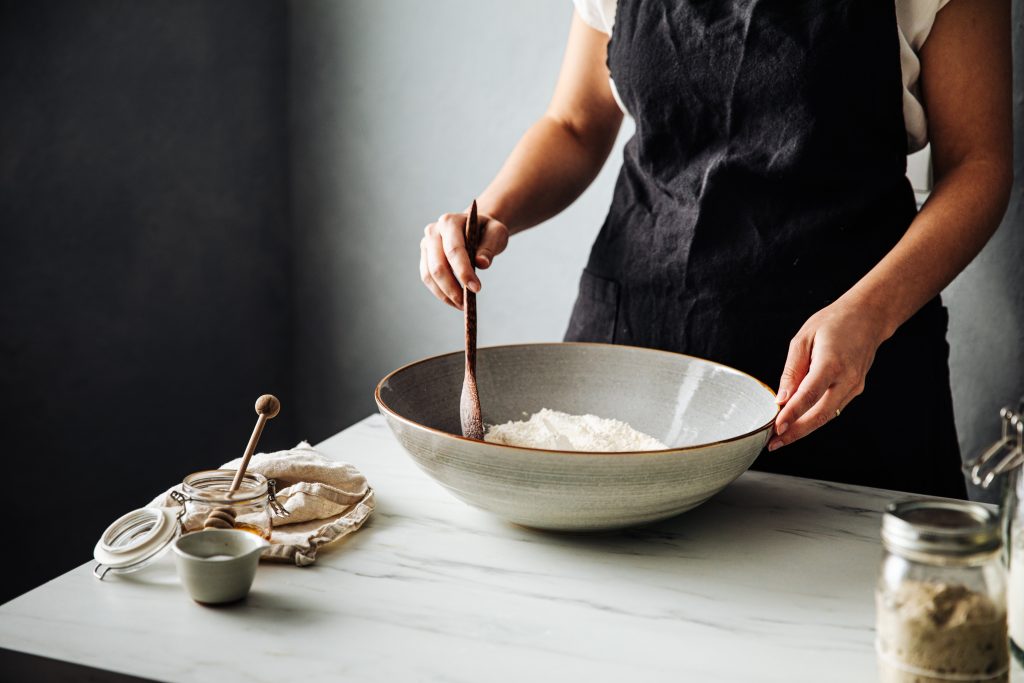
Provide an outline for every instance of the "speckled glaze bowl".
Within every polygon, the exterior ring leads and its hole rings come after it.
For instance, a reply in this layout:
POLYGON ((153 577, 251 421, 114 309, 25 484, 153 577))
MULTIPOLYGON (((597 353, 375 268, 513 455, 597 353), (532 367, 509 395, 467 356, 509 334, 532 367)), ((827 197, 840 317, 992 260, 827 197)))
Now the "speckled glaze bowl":
POLYGON ((596 453, 519 448, 462 438, 458 408, 465 364, 461 352, 429 358, 402 367, 381 379, 374 396, 392 431, 420 468, 461 500, 519 525, 549 530, 576 531, 617 529, 669 518, 698 506, 747 470, 767 443, 778 409, 772 389, 742 372, 706 360, 657 350, 606 344, 544 343, 479 348, 477 376, 485 425, 521 420, 544 407, 573 414, 591 414, 624 421, 670 446, 669 450, 619 453, 596 453))

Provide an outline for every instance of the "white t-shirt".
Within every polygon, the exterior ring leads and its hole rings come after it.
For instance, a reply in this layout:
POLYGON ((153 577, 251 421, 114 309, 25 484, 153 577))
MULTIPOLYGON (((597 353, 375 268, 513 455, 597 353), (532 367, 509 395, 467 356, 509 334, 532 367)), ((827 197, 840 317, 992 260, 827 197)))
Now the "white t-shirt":
MULTIPOLYGON (((903 88, 903 105, 909 153, 922 149, 928 142, 927 119, 921 99, 919 82, 920 72, 920 62, 918 55, 931 30, 937 14, 950 0, 895 0, 897 27, 900 47, 903 88)), ((585 23, 597 30, 611 35, 618 0, 573 0, 576 10, 585 23)), ((620 107, 624 108, 612 82, 612 91, 620 107)))

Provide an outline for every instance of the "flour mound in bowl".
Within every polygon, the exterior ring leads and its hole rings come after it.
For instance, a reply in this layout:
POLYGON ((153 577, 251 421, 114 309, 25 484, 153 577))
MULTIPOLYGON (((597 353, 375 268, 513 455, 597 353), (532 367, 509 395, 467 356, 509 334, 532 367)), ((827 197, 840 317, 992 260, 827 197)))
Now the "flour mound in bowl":
POLYGON ((573 415, 544 408, 523 421, 513 421, 488 427, 484 437, 486 442, 522 447, 564 451, 616 452, 664 450, 667 446, 653 437, 639 431, 619 420, 603 418, 591 414, 583 415, 573 415))

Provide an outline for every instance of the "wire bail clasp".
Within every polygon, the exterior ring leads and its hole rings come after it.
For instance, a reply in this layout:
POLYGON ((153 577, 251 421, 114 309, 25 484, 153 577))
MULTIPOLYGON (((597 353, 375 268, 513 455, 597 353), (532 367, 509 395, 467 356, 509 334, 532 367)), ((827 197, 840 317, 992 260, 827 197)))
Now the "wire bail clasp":
POLYGON ((964 469, 969 472, 972 483, 986 489, 1000 476, 1024 464, 1024 397, 1018 403, 1017 411, 1007 406, 999 410, 1002 423, 1002 437, 975 459, 965 464, 964 469), (1002 454, 1002 458, 996 458, 1002 454))
POLYGON ((290 512, 278 501, 276 494, 276 479, 267 479, 268 493, 268 498, 271 509, 277 516, 284 517, 290 516, 290 512))

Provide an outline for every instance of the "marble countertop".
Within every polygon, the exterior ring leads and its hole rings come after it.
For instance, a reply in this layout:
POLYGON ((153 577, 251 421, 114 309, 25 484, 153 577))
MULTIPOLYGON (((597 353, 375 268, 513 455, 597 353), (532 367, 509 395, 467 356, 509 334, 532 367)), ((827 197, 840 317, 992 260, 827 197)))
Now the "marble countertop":
POLYGON ((858 682, 877 680, 873 642, 873 587, 880 554, 880 512, 898 493, 750 472, 703 506, 667 522, 621 534, 554 535, 512 526, 457 501, 415 467, 376 415, 323 442, 319 448, 329 456, 354 463, 365 472, 378 493, 378 507, 367 526, 307 568, 262 564, 247 602, 211 609, 191 602, 177 582, 169 556, 133 578, 94 579, 88 563, 0 607, 0 648, 166 681, 460 681, 568 680, 858 682))

